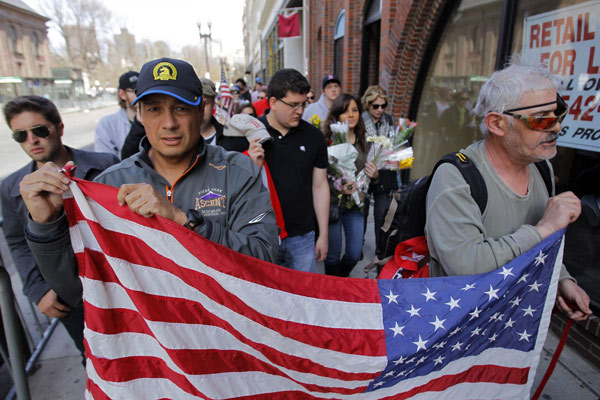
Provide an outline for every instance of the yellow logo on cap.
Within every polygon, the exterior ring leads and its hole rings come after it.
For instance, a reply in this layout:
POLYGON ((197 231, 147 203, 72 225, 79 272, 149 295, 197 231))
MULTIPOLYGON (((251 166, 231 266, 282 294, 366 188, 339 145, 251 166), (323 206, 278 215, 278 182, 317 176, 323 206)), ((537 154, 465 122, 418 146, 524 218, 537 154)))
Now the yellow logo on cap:
POLYGON ((171 63, 167 62, 161 62, 154 67, 153 72, 154 80, 176 80, 177 75, 177 71, 175 67, 171 63))

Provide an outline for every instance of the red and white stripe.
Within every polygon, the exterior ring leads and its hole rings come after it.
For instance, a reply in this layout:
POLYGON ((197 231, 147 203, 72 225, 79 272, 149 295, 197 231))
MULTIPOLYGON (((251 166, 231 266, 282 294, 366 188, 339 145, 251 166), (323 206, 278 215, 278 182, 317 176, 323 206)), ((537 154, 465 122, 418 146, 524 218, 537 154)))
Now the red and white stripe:
POLYGON ((65 199, 65 207, 71 219, 76 218, 70 229, 84 290, 86 325, 85 333, 88 359, 89 393, 96 398, 109 397, 134 398, 147 389, 147 398, 195 398, 273 397, 275 393, 296 392, 308 397, 322 398, 363 392, 368 384, 386 366, 385 343, 376 283, 307 274, 287 269, 233 252, 167 220, 134 215, 116 203, 116 189, 79 180, 80 189, 74 182, 71 187, 72 196, 65 199), (84 195, 86 191, 94 194, 95 201, 84 195))
POLYGON ((85 338, 88 380, 86 398, 163 399, 357 399, 503 398, 507 399, 528 397, 539 354, 492 347, 475 357, 467 357, 449 363, 443 370, 399 382, 395 386, 364 393, 369 383, 385 368, 387 361, 380 298, 375 280, 332 277, 295 271, 240 254, 205 239, 190 230, 162 218, 145 218, 116 203, 116 188, 74 179, 64 198, 73 246, 80 268, 85 308, 85 338))

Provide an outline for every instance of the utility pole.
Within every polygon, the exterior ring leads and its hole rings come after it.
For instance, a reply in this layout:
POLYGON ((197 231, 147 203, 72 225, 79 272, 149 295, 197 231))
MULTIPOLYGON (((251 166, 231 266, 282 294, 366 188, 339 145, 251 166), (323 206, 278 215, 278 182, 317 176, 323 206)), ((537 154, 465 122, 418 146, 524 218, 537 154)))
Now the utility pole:
POLYGON ((208 33, 202 33, 201 26, 201 22, 197 22, 197 25, 200 38, 201 41, 204 40, 204 45, 205 59, 206 69, 209 76, 210 74, 209 56, 208 47, 208 41, 211 41, 211 45, 212 47, 212 43, 211 30, 212 24, 209 20, 207 24, 208 26, 208 33))

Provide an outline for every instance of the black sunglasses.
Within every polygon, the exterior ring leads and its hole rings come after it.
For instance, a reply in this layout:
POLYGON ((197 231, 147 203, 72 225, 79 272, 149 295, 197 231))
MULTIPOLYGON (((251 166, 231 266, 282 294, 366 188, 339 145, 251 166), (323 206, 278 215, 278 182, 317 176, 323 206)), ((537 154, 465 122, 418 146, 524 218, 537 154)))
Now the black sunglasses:
POLYGON ((12 136, 15 141, 19 143, 23 143, 27 138, 27 131, 31 131, 35 136, 42 138, 46 138, 49 136, 50 132, 49 128, 45 126, 41 125, 39 126, 35 126, 27 129, 17 130, 12 132, 12 136))
POLYGON ((371 106, 372 106, 374 110, 378 110, 381 106, 382 109, 384 109, 389 105, 386 103, 382 104, 371 104, 371 106))

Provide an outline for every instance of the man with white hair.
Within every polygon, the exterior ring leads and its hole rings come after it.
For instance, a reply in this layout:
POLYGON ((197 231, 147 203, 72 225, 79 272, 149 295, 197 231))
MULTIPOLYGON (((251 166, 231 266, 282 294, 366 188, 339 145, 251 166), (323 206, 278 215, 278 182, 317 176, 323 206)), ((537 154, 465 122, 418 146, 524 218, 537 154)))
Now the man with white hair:
MULTIPOLYGON (((570 191, 558 194, 548 193, 541 171, 534 163, 544 161, 546 171, 553 175, 549 159, 556 155, 556 142, 567 107, 557 90, 560 81, 543 67, 513 64, 504 69, 495 72, 481 89, 475 112, 482 119, 481 128, 484 138, 461 151, 478 167, 487 187, 488 199, 483 216, 471 194, 469 186, 456 167, 448 163, 441 165, 435 172, 427 197, 427 218, 425 231, 431 255, 430 276, 467 275, 489 272, 500 267, 531 248, 545 238, 576 220, 581 212, 580 200, 570 191)), ((556 305, 572 319, 583 320, 591 313, 588 296, 569 275, 563 265, 560 275, 556 305)))

